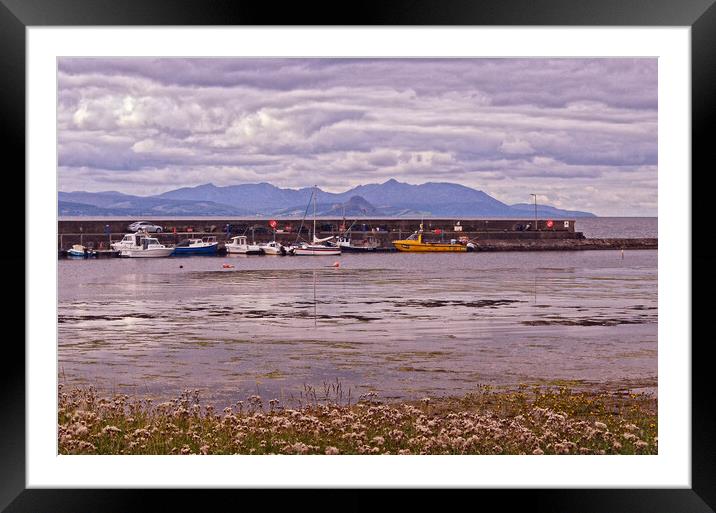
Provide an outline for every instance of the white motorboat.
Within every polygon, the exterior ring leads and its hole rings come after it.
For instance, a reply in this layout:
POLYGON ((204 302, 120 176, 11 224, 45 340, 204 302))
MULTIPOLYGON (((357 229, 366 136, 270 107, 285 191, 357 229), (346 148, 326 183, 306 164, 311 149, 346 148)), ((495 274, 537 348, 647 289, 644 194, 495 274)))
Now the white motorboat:
POLYGON ((174 252, 174 247, 167 247, 160 243, 158 239, 154 237, 141 236, 137 246, 130 248, 127 247, 120 249, 120 256, 134 258, 147 258, 168 257, 174 252))
POLYGON ((225 245, 227 253, 244 254, 262 254, 263 252, 262 248, 256 243, 249 244, 246 236, 240 235, 231 238, 231 242, 225 245))
POLYGON ((259 244, 260 249, 262 250, 264 254, 269 255, 285 255, 287 251, 285 247, 279 243, 274 240, 263 244, 259 244))
POLYGON ((111 248, 116 251, 120 251, 124 249, 133 249, 139 247, 141 244, 141 238, 147 235, 142 232, 137 232, 135 233, 131 233, 125 234, 122 240, 110 244, 111 248))

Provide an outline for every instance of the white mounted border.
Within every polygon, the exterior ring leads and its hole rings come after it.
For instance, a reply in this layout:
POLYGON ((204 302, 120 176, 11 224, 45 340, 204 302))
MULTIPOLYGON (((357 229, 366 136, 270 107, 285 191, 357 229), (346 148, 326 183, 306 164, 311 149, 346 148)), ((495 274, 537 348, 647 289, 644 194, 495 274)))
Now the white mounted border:
POLYGON ((690 282, 691 255, 690 182, 691 171, 690 28, 540 28, 475 27, 395 28, 304 28, 214 27, 192 28, 27 28, 27 231, 47 241, 56 229, 57 198, 56 177, 56 58, 62 56, 257 57, 658 57, 659 100, 659 289, 658 364, 659 394, 659 454, 654 456, 164 456, 57 456, 57 372, 56 307, 57 255, 51 246, 41 251, 26 236, 27 259, 27 487, 287 487, 366 486, 527 487, 691 487, 690 369, 691 365, 690 282))

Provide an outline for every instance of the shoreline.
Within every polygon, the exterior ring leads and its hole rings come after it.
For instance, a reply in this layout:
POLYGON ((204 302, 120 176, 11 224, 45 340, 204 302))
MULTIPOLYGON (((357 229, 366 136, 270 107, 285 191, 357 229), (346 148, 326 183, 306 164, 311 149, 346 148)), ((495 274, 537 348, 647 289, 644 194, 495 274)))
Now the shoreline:
POLYGON ((151 399, 125 395, 101 396, 92 388, 67 387, 60 384, 58 395, 58 445, 60 454, 532 454, 658 454, 657 398, 649 394, 573 391, 566 387, 521 386, 511 391, 498 391, 489 386, 479 386, 474 392, 461 396, 382 403, 371 393, 359 397, 357 403, 341 404, 318 397, 297 408, 287 408, 274 399, 267 401, 255 394, 220 411, 211 406, 202 406, 198 391, 187 390, 177 398, 154 405, 151 399))

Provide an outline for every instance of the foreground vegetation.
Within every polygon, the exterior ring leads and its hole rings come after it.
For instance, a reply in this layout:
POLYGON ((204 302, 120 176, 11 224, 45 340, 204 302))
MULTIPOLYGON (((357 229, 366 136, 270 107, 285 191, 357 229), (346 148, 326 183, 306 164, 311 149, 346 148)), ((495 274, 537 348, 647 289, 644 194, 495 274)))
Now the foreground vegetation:
POLYGON ((361 397, 357 404, 340 405, 326 399, 318 400, 314 391, 311 401, 294 409, 282 406, 276 399, 265 402, 257 395, 218 412, 211 406, 201 406, 198 391, 186 391, 177 399, 155 405, 149 399, 132 399, 125 395, 102 397, 92 388, 67 388, 59 385, 58 440, 60 454, 654 454, 658 453, 656 399, 648 395, 598 392, 575 392, 563 387, 522 387, 512 391, 496 391, 486 386, 462 398, 425 399, 421 401, 381 404, 373 393, 361 397))

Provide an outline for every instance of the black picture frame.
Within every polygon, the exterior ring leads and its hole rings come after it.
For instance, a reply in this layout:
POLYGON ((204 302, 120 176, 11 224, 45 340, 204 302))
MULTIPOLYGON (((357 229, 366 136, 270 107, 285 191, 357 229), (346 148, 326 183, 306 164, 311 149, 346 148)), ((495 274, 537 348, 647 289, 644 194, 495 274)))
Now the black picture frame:
MULTIPOLYGON (((691 26, 692 60, 692 221, 697 228, 702 219, 708 229, 709 187, 716 156, 716 146, 710 138, 716 94, 716 0, 481 0, 411 0, 358 2, 349 7, 343 3, 287 3, 280 5, 247 1, 153 0, 0 0, 0 98, 3 119, 0 126, 7 172, 13 191, 9 212, 24 211, 24 179, 19 172, 25 165, 25 30, 27 26, 194 25, 412 25, 691 26)), ((586 512, 707 512, 716 509, 716 399, 711 380, 710 337, 693 329, 692 340, 674 341, 691 345, 692 363, 692 487, 688 489, 520 489, 455 491, 451 498, 456 506, 467 492, 473 505, 492 498, 521 511, 586 512)), ((24 337, 7 337, 2 377, 3 416, 0 425, 0 509, 9 512, 141 511, 172 508, 185 502, 189 493, 206 501, 201 509, 213 509, 217 501, 240 499, 242 503, 261 492, 241 490, 124 490, 26 489, 25 434, 25 366, 24 337)), ((706 294, 713 290, 714 278, 707 266, 714 260, 706 252, 696 254, 697 245, 692 244, 692 277, 697 271, 699 279, 692 283, 692 328, 702 324, 710 305, 706 294)), ((365 509, 371 506, 359 491, 333 491, 320 492, 323 505, 342 503, 342 508, 365 509), (345 492, 352 497, 334 497, 345 492)), ((0 253, 0 260, 6 269, 26 269, 23 254, 0 253)), ((401 496, 401 510, 425 502, 425 491, 415 490, 401 496)), ((24 290, 24 281, 19 272, 9 272, 10 285, 15 291, 24 290)), ((307 491, 290 491, 291 499, 300 502, 307 491)), ((19 310, 26 304, 16 299, 10 309, 19 310)), ((10 310, 9 315, 18 320, 20 312, 10 310)), ((268 500, 264 491, 260 500, 268 500)))

